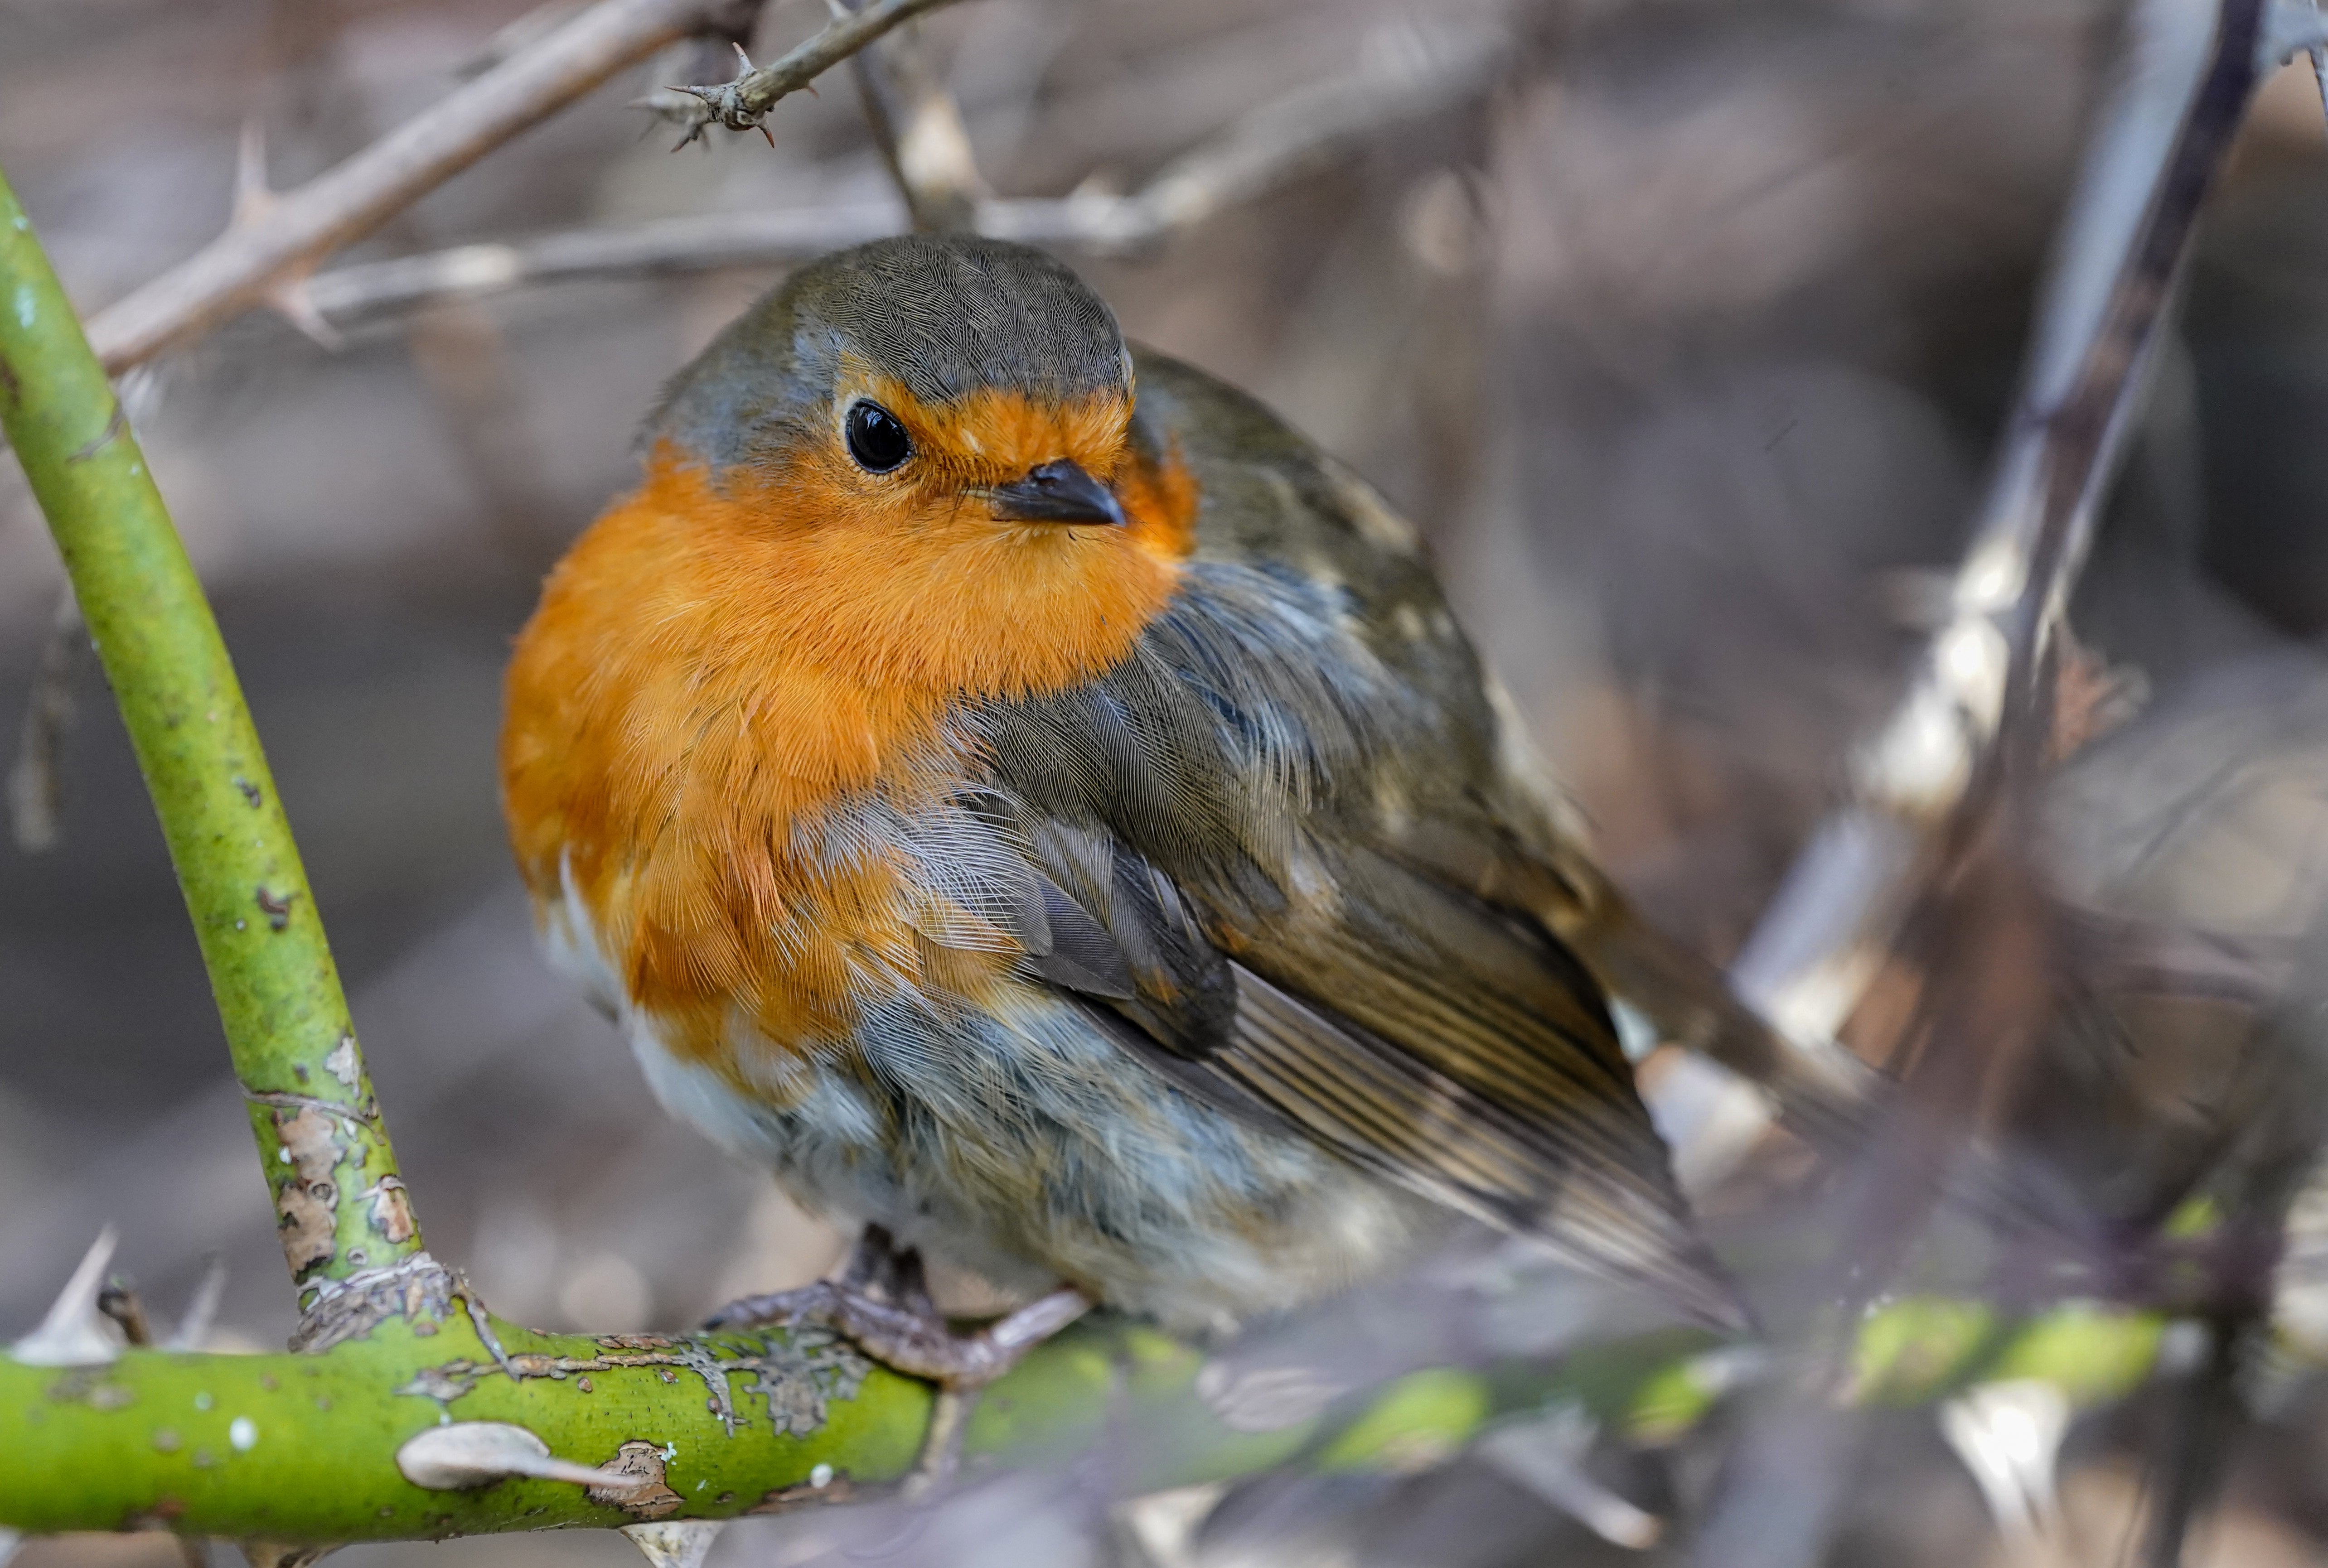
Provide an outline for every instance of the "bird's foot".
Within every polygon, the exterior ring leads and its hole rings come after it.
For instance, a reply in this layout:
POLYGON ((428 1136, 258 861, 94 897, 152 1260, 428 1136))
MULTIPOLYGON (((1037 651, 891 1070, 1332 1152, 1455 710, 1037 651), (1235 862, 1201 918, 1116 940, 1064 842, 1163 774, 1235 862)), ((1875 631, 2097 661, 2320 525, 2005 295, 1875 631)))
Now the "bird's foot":
POLYGON ((839 1280, 821 1281, 794 1290, 739 1299, 718 1310, 704 1324, 712 1330, 814 1321, 837 1330, 873 1359, 897 1371, 935 1382, 941 1389, 920 1460, 904 1489, 908 1500, 922 1498, 951 1479, 959 1464, 962 1438, 978 1390, 1013 1368, 1027 1353, 1092 1309, 1091 1299, 1071 1287, 1053 1292, 973 1331, 957 1332, 937 1310, 928 1295, 917 1251, 896 1248, 886 1229, 868 1225, 839 1280))
POLYGON ((793 1291, 741 1299, 719 1310, 704 1325, 718 1330, 814 1321, 837 1330, 875 1360, 899 1372, 930 1380, 955 1393, 977 1390, 1009 1371, 1030 1349, 1089 1311, 1091 1301, 1072 1288, 1056 1291, 973 1331, 957 1331, 938 1313, 895 1304, 844 1282, 822 1281, 793 1291))

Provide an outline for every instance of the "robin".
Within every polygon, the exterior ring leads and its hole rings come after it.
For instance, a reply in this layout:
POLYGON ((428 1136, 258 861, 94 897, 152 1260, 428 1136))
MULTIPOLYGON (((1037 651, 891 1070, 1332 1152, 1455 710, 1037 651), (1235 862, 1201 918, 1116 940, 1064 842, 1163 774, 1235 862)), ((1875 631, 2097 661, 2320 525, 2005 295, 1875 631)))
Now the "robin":
POLYGON ((620 1022, 662 1104, 775 1174, 809 1208, 868 1227, 842 1280, 732 1308, 718 1322, 817 1311, 894 1366, 968 1390, 1094 1303, 1205 1331, 1303 1303, 1413 1259, 1468 1215, 1663 1290, 1697 1315, 1731 1320, 1733 1300, 1697 1243, 1618 1042, 1602 987, 1564 936, 1615 908, 1446 603, 1412 531, 1363 481, 1236 389, 1125 340, 1107 305, 1058 260, 994 239, 914 235, 845 250, 805 267, 733 324, 671 382, 645 427, 644 482, 600 518, 551 574, 510 669, 501 762, 509 826, 549 950, 620 1022), (898 1271, 925 1249, 1033 1302, 977 1333, 951 1330, 898 1271))

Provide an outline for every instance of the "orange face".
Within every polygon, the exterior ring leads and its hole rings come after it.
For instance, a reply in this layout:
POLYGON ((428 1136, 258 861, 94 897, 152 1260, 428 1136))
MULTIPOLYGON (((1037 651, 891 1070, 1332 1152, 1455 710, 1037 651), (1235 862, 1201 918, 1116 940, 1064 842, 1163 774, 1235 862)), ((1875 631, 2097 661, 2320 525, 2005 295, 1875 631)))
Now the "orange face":
MULTIPOLYGON (((689 519, 725 553, 737 597, 724 613, 751 621, 771 643, 819 667, 878 685, 972 695, 1014 695, 1055 688, 1113 664, 1169 596, 1190 543, 1193 496, 1177 463, 1154 471, 1130 460, 1128 395, 1060 406, 1013 391, 987 388, 932 406, 889 379, 846 366, 828 411, 829 439, 810 442, 759 472, 728 471, 717 494, 690 498, 689 519), (1123 524, 1012 519, 1009 495, 1037 471, 1066 464, 1114 491, 1123 524), (908 454, 887 471, 873 471, 851 452, 850 423, 868 406, 888 415, 909 443, 908 454)), ((658 454, 649 490, 677 477, 671 454, 658 454)))
POLYGON ((512 662, 502 750, 504 799, 521 867, 546 909, 574 890, 629 996, 712 1055, 736 1007, 777 1041, 829 1033, 845 1025, 851 967, 870 958, 908 974, 929 957, 899 919, 890 867, 878 854, 847 865, 803 850, 803 832, 851 792, 877 789, 903 805, 948 789, 943 715, 959 700, 1038 694, 1087 680, 1122 658, 1170 596, 1193 539, 1195 487, 1178 462, 1141 462, 1128 442, 1129 395, 1065 405, 997 388, 929 406, 893 381, 844 369, 824 433, 765 461, 714 474, 671 443, 650 453, 644 485, 598 519, 552 575, 512 662), (1028 476, 1068 463, 1108 490, 1122 522, 1024 520, 1028 476), (909 451, 878 471, 852 453, 849 421, 868 402, 896 421, 909 451))

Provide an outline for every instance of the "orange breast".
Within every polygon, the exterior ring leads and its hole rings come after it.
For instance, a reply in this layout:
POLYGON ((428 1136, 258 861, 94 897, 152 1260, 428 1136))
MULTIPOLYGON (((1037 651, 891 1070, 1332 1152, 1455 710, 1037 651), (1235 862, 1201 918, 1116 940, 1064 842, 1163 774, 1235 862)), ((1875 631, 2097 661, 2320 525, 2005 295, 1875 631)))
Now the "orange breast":
POLYGON ((938 950, 912 929, 906 854, 843 821, 878 802, 910 814, 941 801, 973 762, 944 719, 962 701, 1055 689, 1088 678, 1122 658, 1173 592, 1195 498, 1178 467, 1118 478, 1132 527, 1119 531, 999 524, 972 508, 874 517, 828 492, 815 466, 718 484, 668 447, 652 454, 643 487, 603 515, 555 572, 517 647, 508 678, 502 760, 504 801, 518 859, 539 904, 577 896, 631 1003, 654 1015, 667 1048, 747 1081, 759 1076, 731 1053, 747 1032, 780 1051, 848 1036, 863 987, 887 979, 972 993, 1000 977, 1009 955, 938 950))

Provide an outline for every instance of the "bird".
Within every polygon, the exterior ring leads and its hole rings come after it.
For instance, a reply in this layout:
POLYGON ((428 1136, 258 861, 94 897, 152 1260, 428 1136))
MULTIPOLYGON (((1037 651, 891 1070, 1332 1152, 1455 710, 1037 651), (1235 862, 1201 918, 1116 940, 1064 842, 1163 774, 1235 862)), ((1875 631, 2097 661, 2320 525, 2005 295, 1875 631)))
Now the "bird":
POLYGON ((722 1312, 726 1325, 815 1310, 892 1366, 972 1390, 1094 1304, 1202 1336, 1297 1309, 1415 1262, 1466 1222, 1485 1222, 1717 1321, 1736 1322, 1739 1300, 1698 1236, 1635 1084, 1583 933, 1626 924, 1625 910, 1512 710, 1450 611, 1415 530, 1359 475, 1231 385, 1127 340, 1107 303, 1048 253, 990 238, 919 234, 878 240, 806 264, 732 323, 668 384, 643 430, 641 483, 605 509, 549 574, 509 666, 500 760, 505 817, 546 949, 619 1023, 660 1102, 864 1238, 842 1278, 722 1312), (937 1318, 916 1273, 923 1254, 966 1266, 1027 1304, 979 1330, 937 1318))

